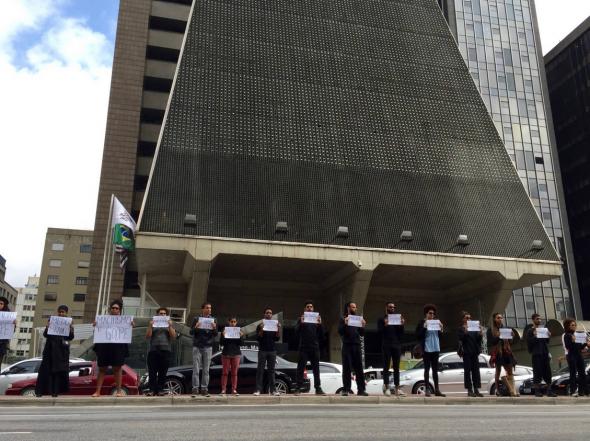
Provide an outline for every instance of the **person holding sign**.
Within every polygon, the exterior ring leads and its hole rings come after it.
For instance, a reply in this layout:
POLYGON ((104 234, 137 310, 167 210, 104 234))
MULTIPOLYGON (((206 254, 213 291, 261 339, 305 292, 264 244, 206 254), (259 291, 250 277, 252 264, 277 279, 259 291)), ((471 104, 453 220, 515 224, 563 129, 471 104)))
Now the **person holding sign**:
POLYGON ((563 323, 565 331, 563 339, 567 352, 566 360, 568 364, 570 376, 569 384, 570 386, 570 395, 575 397, 588 395, 585 367, 582 351, 587 350, 588 345, 586 333, 580 333, 576 332, 577 324, 575 320, 571 318, 566 318, 563 323), (578 338, 575 334, 579 334, 578 338))
POLYGON ((366 322, 363 317, 357 315, 357 305, 353 302, 349 302, 345 304, 344 316, 339 320, 338 332, 342 340, 342 360, 343 370, 342 372, 343 386, 342 396, 347 396, 351 392, 351 374, 354 370, 359 396, 366 396, 368 395, 365 389, 365 383, 362 359, 360 337, 364 335, 366 322))
POLYGON ((425 316, 424 321, 419 322, 416 328, 416 336, 421 343, 423 350, 424 376, 425 392, 425 396, 430 397, 429 371, 432 369, 432 376, 434 384, 434 388, 435 396, 444 397, 445 395, 439 390, 438 373, 439 368, 440 340, 443 330, 443 326, 440 320, 436 319, 436 306, 432 304, 426 304, 423 309, 425 316))
POLYGON ((549 339, 551 335, 547 328, 541 326, 541 316, 535 312, 531 318, 533 323, 531 327, 527 330, 526 335, 527 347, 532 356, 533 380, 533 385, 536 397, 543 397, 543 392, 541 382, 543 379, 546 385, 548 398, 557 396, 551 389, 552 375, 551 376, 550 355, 548 345, 549 339))
POLYGON ((70 346, 69 342, 74 339, 74 330, 71 318, 67 317, 68 309, 67 305, 60 305, 57 310, 57 316, 51 316, 43 334, 46 340, 35 388, 35 395, 39 397, 50 394, 54 397, 69 390, 69 368, 70 346))
POLYGON ((470 312, 462 311, 462 323, 458 330, 458 338, 460 347, 459 354, 463 359, 464 377, 464 387, 467 389, 469 397, 484 397, 479 391, 481 387, 481 381, 479 363, 479 356, 481 352, 481 348, 483 337, 483 332, 478 321, 471 320, 470 312))
MULTIPOLYGON (((99 370, 97 378, 97 387, 95 393, 91 397, 100 397, 105 376, 108 367, 112 365, 116 388, 114 397, 122 397, 124 394, 121 389, 122 379, 122 365, 125 364, 125 358, 129 356, 128 343, 114 343, 100 342, 94 344, 94 350, 96 354, 99 370)), ((109 316, 122 316, 123 301, 116 299, 110 302, 109 309, 109 316)), ((96 342, 99 322, 105 321, 99 318, 102 317, 108 318, 108 316, 98 316, 93 325, 95 328, 95 340, 96 342)), ((126 322, 126 326, 134 327, 134 323, 131 318, 130 322, 126 322)))
POLYGON ((265 366, 268 370, 268 377, 269 393, 273 395, 281 395, 275 389, 275 383, 276 343, 280 337, 280 325, 277 320, 272 320, 273 312, 271 308, 267 307, 264 311, 264 317, 263 322, 257 326, 257 338, 259 346, 256 380, 256 388, 254 395, 258 397, 263 390, 263 385, 265 366))
POLYGON ((239 396, 237 389, 238 381, 238 373, 241 356, 241 346, 243 343, 243 333, 237 325, 237 317, 230 317, 227 324, 222 333, 220 339, 220 343, 223 347, 221 356, 222 362, 221 393, 222 397, 226 395, 228 376, 231 370, 232 390, 232 395, 239 396))
POLYGON ((196 397, 199 393, 204 396, 210 397, 208 390, 210 365, 212 356, 212 348, 214 340, 218 333, 216 321, 212 316, 212 306, 210 302, 206 302, 201 305, 202 311, 200 316, 194 318, 192 323, 190 332, 193 337, 193 363, 192 386, 192 396, 196 397), (202 371, 202 378, 199 377, 202 371))
POLYGON ((513 355, 511 347, 512 329, 504 327, 502 314, 495 312, 492 316, 492 322, 487 331, 486 338, 487 336, 488 353, 491 354, 490 365, 495 368, 495 373, 496 395, 500 396, 499 380, 502 380, 512 397, 519 395, 515 389, 513 371, 516 361, 513 355), (507 375, 500 378, 502 367, 503 367, 507 375))
POLYGON ((319 313, 315 312, 313 302, 306 301, 304 307, 304 311, 296 325, 295 332, 296 339, 299 343, 299 358, 297 368, 297 389, 294 394, 298 396, 303 386, 304 372, 308 360, 310 361, 314 377, 315 395, 326 395, 321 387, 320 371, 319 367, 320 355, 320 344, 324 338, 324 330, 319 313))
POLYGON ((149 391, 146 395, 156 395, 160 396, 164 395, 164 387, 172 350, 170 341, 176 338, 176 332, 170 318, 168 309, 164 307, 160 307, 157 311, 157 315, 150 321, 146 333, 146 337, 149 341, 150 348, 147 360, 149 384, 149 391))
POLYGON ((378 319, 377 324, 378 333, 381 339, 381 344, 383 359, 383 369, 382 373, 383 383, 383 392, 386 396, 391 394, 389 387, 390 375, 389 369, 391 364, 394 371, 395 396, 405 395, 400 389, 400 376, 399 371, 401 355, 401 343, 404 333, 404 318, 400 314, 396 314, 396 308, 394 302, 387 302, 385 306, 385 316, 378 319))
MULTIPOLYGON (((10 339, 0 339, 0 366, 1 366, 3 359, 6 354, 8 350, 10 339)), ((5 297, 0 297, 0 312, 10 312, 8 299, 5 297)), ((16 327, 16 319, 13 320, 12 334, 14 334, 16 327)))

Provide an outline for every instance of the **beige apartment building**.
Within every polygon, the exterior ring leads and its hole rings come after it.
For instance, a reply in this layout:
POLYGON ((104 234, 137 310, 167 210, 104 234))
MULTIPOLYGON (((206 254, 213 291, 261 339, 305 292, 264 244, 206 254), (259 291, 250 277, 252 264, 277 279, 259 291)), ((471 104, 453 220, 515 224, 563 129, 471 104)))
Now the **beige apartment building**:
POLYGON ((18 288, 18 293, 15 310, 17 314, 17 327, 14 336, 11 341, 10 346, 11 349, 17 357, 22 357, 29 354, 30 346, 33 333, 33 322, 35 313, 39 281, 39 277, 33 276, 29 276, 25 287, 18 288))
POLYGON ((92 244, 93 231, 52 228, 48 228, 46 237, 38 289, 36 308, 32 327, 43 327, 51 315, 56 313, 57 307, 62 304, 67 305, 75 324, 83 322, 85 304, 87 295, 88 277, 92 244))

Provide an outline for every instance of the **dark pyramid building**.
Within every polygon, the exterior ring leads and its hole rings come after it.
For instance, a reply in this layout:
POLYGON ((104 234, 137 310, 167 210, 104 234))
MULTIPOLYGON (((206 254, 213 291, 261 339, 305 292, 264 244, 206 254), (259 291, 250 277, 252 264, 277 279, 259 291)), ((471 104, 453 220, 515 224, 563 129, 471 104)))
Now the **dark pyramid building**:
MULTIPOLYGON (((435 0, 293 0, 195 0, 141 215, 138 260, 141 272, 153 278, 153 292, 158 291, 158 277, 177 275, 181 299, 194 311, 197 298, 223 303, 230 285, 212 280, 301 281, 317 287, 316 295, 369 299, 378 289, 451 293, 453 287, 479 280, 479 270, 490 270, 472 290, 510 278, 515 281, 487 291, 509 291, 525 282, 545 280, 559 273, 558 258, 495 129, 435 0), (346 259, 326 256, 336 248, 356 255, 366 249, 375 250, 369 268, 359 257, 349 258, 349 272, 332 262, 346 259), (526 262, 527 271, 511 270, 500 276, 481 263, 485 255, 486 262, 526 262), (190 237, 215 238, 208 259, 198 257, 203 250, 202 242, 190 243, 190 237), (400 259, 395 268, 376 257, 380 249, 400 259), (413 242, 399 241, 402 230, 412 231, 413 242), (287 233, 274 231, 277 221, 288 222, 287 233), (335 237, 338 226, 348 227, 349 237, 335 237), (459 234, 468 235, 469 246, 456 244, 459 234), (296 251, 271 251, 284 242, 296 251), (462 260, 456 264, 444 264, 445 255, 462 260), (246 243, 268 247, 249 252, 246 243), (184 223, 187 214, 196 216, 196 224, 184 223), (541 241, 541 249, 531 250, 532 241, 541 241), (214 244, 234 242, 224 250, 214 244), (189 254, 197 262, 189 271, 189 254), (542 269, 530 269, 538 261, 545 265, 542 269), (313 243, 316 255, 305 254, 313 243), (171 255, 173 249, 186 255, 171 255), (409 264, 410 255, 419 260, 409 264), (471 268, 473 272, 452 272, 471 268), (201 270, 198 262, 208 262, 201 270)), ((480 308, 488 316, 492 310, 480 308)))

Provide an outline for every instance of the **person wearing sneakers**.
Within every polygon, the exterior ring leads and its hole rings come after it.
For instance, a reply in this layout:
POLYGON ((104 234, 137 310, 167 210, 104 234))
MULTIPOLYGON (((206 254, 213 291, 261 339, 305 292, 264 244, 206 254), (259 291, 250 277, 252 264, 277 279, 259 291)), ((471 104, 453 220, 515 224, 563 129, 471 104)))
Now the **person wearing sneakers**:
POLYGON ((488 353, 491 354, 490 365, 495 368, 495 373, 496 395, 500 396, 499 380, 502 380, 509 392, 510 396, 519 396, 515 388, 513 371, 516 361, 513 355, 511 347, 511 339, 502 339, 500 329, 504 327, 502 314, 495 312, 492 316, 492 322, 486 333, 488 349, 488 353), (502 368, 504 368, 506 375, 500 378, 502 368))
POLYGON ((570 379, 569 383, 570 389, 570 395, 574 397, 583 396, 589 392, 587 389, 587 382, 585 370, 585 366, 582 351, 587 350, 588 343, 577 343, 575 335, 577 326, 576 320, 570 318, 566 318, 563 323, 565 332, 563 339, 567 352, 567 362, 569 367, 570 379))
POLYGON ((314 377, 315 395, 325 395, 321 387, 320 370, 319 366, 320 358, 320 343, 324 338, 324 329, 322 325, 321 318, 319 314, 315 318, 315 323, 305 321, 305 313, 314 313, 314 307, 313 302, 307 301, 304 306, 304 312, 297 323, 295 331, 297 340, 299 343, 299 359, 297 367, 297 388, 294 395, 299 395, 303 386, 304 372, 308 360, 310 361, 314 377))
MULTIPOLYGON (((281 395, 275 388, 275 380, 276 350, 276 342, 280 337, 280 323, 277 323, 277 331, 265 331, 263 323, 257 326, 257 339, 259 344, 257 369, 256 378, 256 388, 254 395, 258 397, 264 388, 264 376, 265 366, 268 371, 268 379, 269 393, 273 395, 281 395)), ((264 320, 272 320, 273 312, 271 308, 267 307, 264 311, 264 320)))
POLYGON ((545 380, 547 391, 547 397, 556 397, 556 395, 551 389, 552 379, 550 361, 550 355, 548 347, 549 339, 551 335, 547 329, 546 337, 538 334, 537 329, 542 328, 541 323, 541 316, 536 313, 531 316, 533 324, 528 330, 526 334, 526 338, 528 349, 532 356, 533 378, 533 387, 536 397, 542 397, 543 395, 541 380, 545 380))
POLYGON ((190 332, 193 337, 193 363, 192 386, 192 396, 195 397, 200 394, 207 397, 211 396, 208 391, 210 365, 212 354, 212 348, 215 338, 218 334, 217 325, 211 314, 212 312, 212 306, 210 302, 206 302, 201 305, 202 310, 201 315, 193 319, 190 332), (202 318, 210 320, 199 320, 202 318), (202 378, 199 377, 202 372, 202 378))
POLYGON ((472 321, 471 316, 469 312, 463 311, 461 325, 458 330, 458 338, 461 349, 459 355, 463 358, 464 380, 464 387, 467 389, 469 397, 484 397, 479 391, 481 387, 481 382, 479 362, 479 356, 481 352, 481 348, 483 337, 483 332, 480 325, 478 330, 469 330, 469 322, 472 321))
POLYGON ((400 373, 401 343, 404 333, 404 320, 403 316, 396 317, 396 308, 394 302, 387 302, 385 306, 385 316, 378 319, 377 324, 378 333, 381 339, 382 346, 383 364, 382 379, 383 377, 383 392, 386 396, 391 394, 389 386, 390 376, 389 368, 391 363, 394 373, 395 396, 401 396, 405 395, 400 389, 400 373), (388 322, 391 317, 392 323, 388 322))
POLYGON ((365 320, 361 318, 360 322, 361 326, 353 326, 349 316, 357 316, 357 305, 353 302, 348 302, 345 306, 344 316, 339 320, 338 332, 342 340, 342 359, 343 369, 342 373, 343 387, 342 396, 347 396, 351 391, 351 374, 354 370, 359 396, 366 396, 368 395, 365 389, 365 384, 361 350, 360 337, 364 335, 365 320))
MULTIPOLYGON (((237 396, 239 395, 237 391, 238 377, 238 372, 241 356, 241 346, 243 343, 243 332, 240 331, 239 338, 227 338, 225 329, 221 334, 220 343, 223 347, 221 356, 222 362, 221 393, 222 397, 226 395, 228 379, 228 376, 231 371, 232 389, 232 395, 237 396)), ((237 328, 237 317, 230 317, 226 327, 237 328)))
POLYGON ((440 330, 434 330, 428 329, 428 323, 432 321, 436 321, 436 306, 432 304, 428 304, 423 307, 425 317, 422 321, 418 323, 416 330, 416 337, 421 342, 423 350, 424 375, 425 391, 425 396, 430 397, 431 395, 429 385, 429 372, 432 368, 432 376, 435 388, 435 396, 444 397, 445 395, 439 389, 438 376, 438 372, 440 349, 440 338, 442 334, 443 326, 439 320, 440 330))

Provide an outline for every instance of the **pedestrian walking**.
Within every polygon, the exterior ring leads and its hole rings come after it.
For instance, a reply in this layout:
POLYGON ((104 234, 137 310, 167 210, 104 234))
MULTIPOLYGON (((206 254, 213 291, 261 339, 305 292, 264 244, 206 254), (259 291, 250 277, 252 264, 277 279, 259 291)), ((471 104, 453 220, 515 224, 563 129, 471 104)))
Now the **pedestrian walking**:
MULTIPOLYGON (((265 330, 264 321, 257 326, 257 340, 259 345, 257 370, 256 377, 256 389, 253 395, 258 396, 264 391, 264 373, 266 368, 268 372, 268 385, 269 393, 273 395, 281 395, 275 388, 275 379, 276 349, 276 342, 280 337, 280 323, 277 323, 277 330, 265 330)), ((272 320, 273 312, 269 306, 264 309, 264 320, 268 321, 272 320)))
POLYGON ((320 366, 319 368, 320 356, 320 344, 324 338, 324 329, 322 323, 321 316, 314 314, 314 306, 312 301, 306 301, 304 307, 304 311, 296 325, 295 333, 298 344, 298 362, 296 375, 297 381, 297 388, 294 395, 299 395, 303 386, 304 372, 308 361, 310 361, 314 378, 315 395, 326 395, 321 387, 320 366), (307 312, 309 320, 315 320, 306 322, 305 316, 307 312))
POLYGON ((199 395, 210 397, 210 394, 208 390, 210 365, 212 356, 212 349, 214 341, 218 333, 216 321, 212 315, 212 306, 210 302, 206 302, 201 305, 201 314, 193 319, 190 332, 193 337, 193 362, 192 385, 192 397, 199 395))
MULTIPOLYGON (((8 351, 9 347, 10 340, 6 339, 4 340, 0 340, 0 368, 4 358, 8 351)), ((10 312, 9 306, 9 302, 7 298, 2 296, 0 299, 0 312, 10 312)), ((16 319, 14 322, 14 328, 16 332, 16 319)))
MULTIPOLYGON (((43 335, 46 340, 42 356, 42 361, 39 368, 37 380, 35 388, 35 395, 39 397, 50 394, 54 397, 69 391, 69 371, 70 341, 74 339, 74 330, 73 325, 70 325, 69 336, 48 335, 49 319, 48 324, 45 328, 43 335)), ((69 308, 65 305, 60 305, 57 310, 57 316, 66 318, 69 308)))
MULTIPOLYGON (((229 329, 226 335, 226 328, 221 334, 220 343, 222 346, 222 366, 221 389, 221 395, 225 396, 227 392, 228 377, 231 372, 232 395, 238 396, 238 373, 241 357, 241 346, 243 343, 243 332, 240 330, 238 338, 229 335, 229 329)), ((237 326, 237 317, 230 317, 227 323, 227 327, 236 328, 237 326)))
POLYGON ((480 325, 478 330, 470 330, 469 325, 473 321, 469 312, 462 311, 462 322, 458 330, 459 349, 458 352, 463 359, 464 379, 464 386, 467 391, 469 397, 483 397, 479 390, 481 387, 481 382, 479 362, 479 356, 481 352, 481 347, 483 339, 483 332, 480 325))
POLYGON ((577 322, 571 318, 566 318, 563 323, 565 331, 564 336, 564 341, 567 351, 566 359, 568 364, 570 376, 569 383, 570 389, 569 394, 574 397, 588 395, 587 382, 583 352, 587 351, 588 345, 588 341, 583 342, 576 342, 576 335, 577 322))
POLYGON ((146 339, 149 340, 149 349, 147 363, 148 367, 149 387, 149 391, 145 394, 148 396, 156 395, 161 396, 165 395, 165 383, 172 350, 171 342, 176 338, 176 332, 172 321, 169 317, 169 313, 168 309, 164 307, 159 307, 156 314, 161 317, 168 317, 167 323, 168 327, 154 327, 154 320, 150 320, 146 333, 146 339))
POLYGON ((548 348, 548 344, 551 333, 545 328, 541 327, 541 316, 536 313, 531 316, 532 324, 527 331, 526 336, 527 348, 532 357, 533 379, 533 387, 535 391, 535 397, 543 397, 543 390, 541 381, 544 381, 546 385, 546 393, 548 397, 555 397, 556 395, 551 389, 552 379, 550 361, 550 353, 548 348))
POLYGON ((423 320, 419 322, 416 328, 416 337, 421 343, 423 350, 424 376, 425 396, 431 397, 429 377, 430 370, 432 370, 432 377, 434 385, 434 392, 435 396, 443 397, 446 395, 440 392, 439 385, 438 372, 439 368, 440 340, 443 330, 443 324, 437 319, 436 314, 437 310, 435 304, 426 304, 423 309, 425 316, 423 320), (429 329, 429 323, 432 328, 439 328, 437 329, 429 329))
POLYGON ((393 380, 395 388, 394 392, 396 396, 401 396, 405 395, 400 388, 400 372, 401 344, 404 333, 404 327, 405 321, 401 314, 396 314, 396 305, 392 302, 386 302, 385 307, 385 315, 378 319, 377 324, 378 333, 381 341, 381 345, 383 360, 383 369, 382 373, 383 383, 383 392, 386 396, 391 394, 390 387, 390 365, 393 370, 393 380))
POLYGON ((339 321, 338 332, 342 340, 342 359, 343 369, 342 373, 343 387, 342 396, 347 396, 352 393, 351 386, 351 375, 354 371, 357 385, 357 394, 360 396, 366 396, 364 373, 363 369, 361 347, 361 336, 364 336, 366 322, 363 318, 358 316, 356 303, 352 302, 348 302, 345 306, 344 315, 339 321))
MULTIPOLYGON (((511 346, 512 338, 501 338, 501 329, 506 327, 504 327, 502 314, 495 312, 492 316, 492 322, 486 333, 488 349, 490 356, 490 365, 495 368, 495 373, 496 395, 501 396, 500 385, 500 380, 504 383, 510 395, 514 397, 519 395, 514 386, 514 367, 516 364, 516 360, 513 355, 511 346), (501 377, 502 367, 506 375, 501 377)), ((513 335, 512 329, 508 334, 513 335)))

